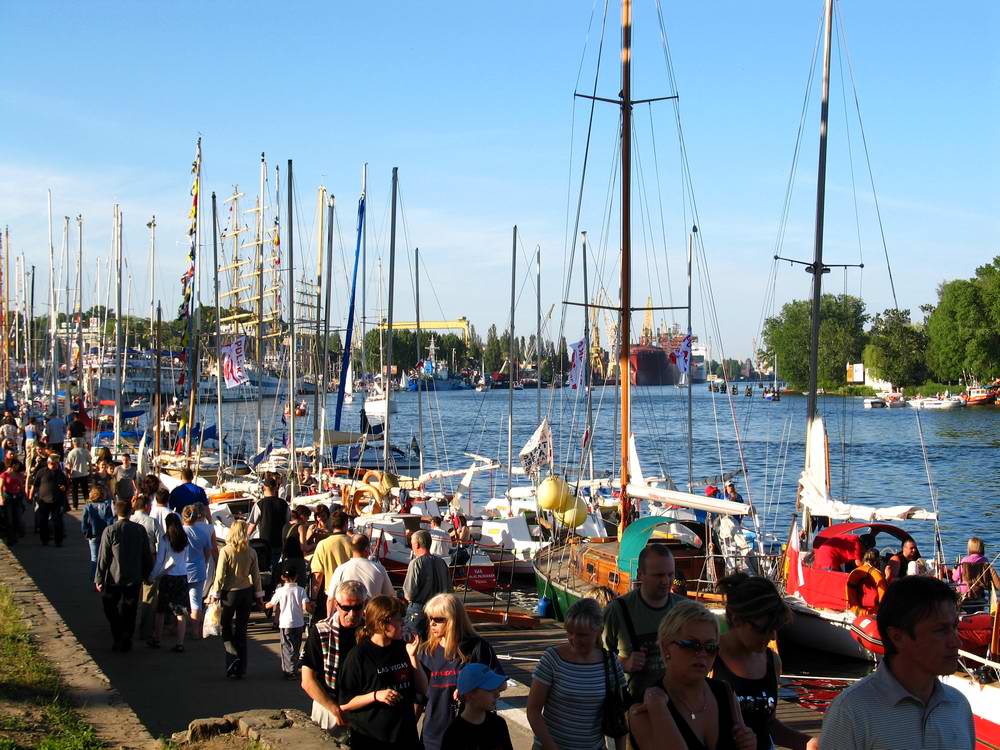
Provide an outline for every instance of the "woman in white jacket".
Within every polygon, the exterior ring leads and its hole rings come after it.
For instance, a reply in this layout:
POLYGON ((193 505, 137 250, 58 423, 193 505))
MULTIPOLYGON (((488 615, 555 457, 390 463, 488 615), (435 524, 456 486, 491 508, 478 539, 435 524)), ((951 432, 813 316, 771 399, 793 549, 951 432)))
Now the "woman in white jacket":
POLYGON ((177 653, 183 653, 187 618, 190 611, 190 602, 188 590, 187 561, 189 541, 177 514, 171 513, 165 517, 165 534, 158 548, 156 561, 150 577, 150 583, 159 579, 158 599, 154 623, 154 635, 146 644, 152 648, 159 648, 165 615, 168 611, 177 619, 177 641, 172 650, 177 653))

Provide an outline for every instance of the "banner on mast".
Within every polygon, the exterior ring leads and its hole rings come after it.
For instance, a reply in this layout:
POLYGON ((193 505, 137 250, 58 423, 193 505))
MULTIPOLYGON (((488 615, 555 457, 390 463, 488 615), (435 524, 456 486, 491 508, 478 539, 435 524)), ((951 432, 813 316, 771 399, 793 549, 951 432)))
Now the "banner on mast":
POLYGON ((571 367, 568 378, 570 387, 576 389, 584 384, 584 378, 586 363, 586 345, 585 338, 570 345, 571 367))
POLYGON ((227 389, 233 389, 250 381, 245 369, 246 361, 246 336, 240 336, 230 344, 220 347, 222 357, 223 375, 227 389))
POLYGON ((553 459, 552 438, 552 431, 547 418, 543 418, 541 423, 529 440, 519 452, 519 457, 525 472, 530 476, 536 476, 542 467, 551 463, 553 459))
POLYGON ((692 337, 690 329, 686 336, 682 339, 678 348, 676 351, 671 352, 670 357, 672 363, 675 364, 681 374, 689 372, 691 353, 692 337))

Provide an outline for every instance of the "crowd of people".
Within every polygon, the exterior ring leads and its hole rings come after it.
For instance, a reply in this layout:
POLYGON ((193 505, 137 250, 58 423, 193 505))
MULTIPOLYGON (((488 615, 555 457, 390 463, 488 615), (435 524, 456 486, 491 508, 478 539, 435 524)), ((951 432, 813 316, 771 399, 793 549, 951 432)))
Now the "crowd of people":
MULTIPOLYGON (((471 535, 465 522, 446 532, 440 519, 409 536, 412 556, 399 592, 372 551, 369 536, 352 531, 350 517, 338 505, 289 506, 275 477, 264 476, 262 494, 245 519, 233 520, 220 547, 205 492, 186 469, 179 484, 169 491, 156 475, 138 476, 128 457, 89 449, 75 422, 67 428, 57 416, 41 428, 29 420, 22 428, 8 415, 0 426, 5 451, 0 520, 8 545, 24 535, 26 502, 34 506, 35 531, 43 545, 64 543, 63 514, 83 504, 79 519, 91 562, 90 575, 110 626, 113 651, 129 652, 137 638, 157 650, 170 625, 173 653, 183 654, 187 637, 200 637, 208 619, 221 634, 226 678, 243 680, 248 670, 247 625, 255 608, 270 614, 280 632, 282 678, 298 681, 312 702, 312 719, 341 746, 355 748, 425 748, 429 750, 511 750, 510 730, 495 708, 508 679, 491 643, 477 632, 460 598, 451 592, 452 544, 471 535)), ((888 582, 876 619, 888 653, 876 672, 843 692, 827 712, 819 740, 782 723, 777 714, 782 661, 771 645, 792 614, 772 581, 739 573, 720 580, 725 619, 675 591, 675 561, 667 545, 649 543, 638 556, 638 586, 603 605, 588 597, 573 603, 564 616, 565 639, 545 650, 532 673, 526 713, 538 750, 598 750, 611 737, 617 749, 742 750, 904 747, 973 748, 974 730, 968 701, 937 678, 956 669, 958 602, 954 588, 911 567, 920 554, 910 539, 892 559, 878 561, 888 582)), ((962 597, 983 592, 981 569, 990 570, 982 541, 974 537, 953 575, 962 597)), ((868 539, 847 550, 831 545, 814 563, 832 569, 875 562, 868 539)), ((307 489, 315 478, 305 470, 298 485, 307 489)), ((725 497, 739 497, 730 482, 725 497)))

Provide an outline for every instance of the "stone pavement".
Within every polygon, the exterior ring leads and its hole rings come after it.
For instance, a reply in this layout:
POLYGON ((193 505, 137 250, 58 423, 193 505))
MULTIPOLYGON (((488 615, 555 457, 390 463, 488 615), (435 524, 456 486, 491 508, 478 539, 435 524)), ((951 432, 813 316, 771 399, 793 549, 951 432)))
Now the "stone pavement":
MULTIPOLYGON (((13 554, 0 544, 0 579, 12 587, 33 609, 32 628, 48 657, 52 658, 46 645, 66 641, 66 654, 54 658, 63 674, 76 674, 89 685, 76 702, 97 710, 84 710, 84 715, 104 739, 141 748, 151 743, 153 737, 165 738, 187 729, 192 720, 260 710, 297 709, 309 713, 311 703, 297 683, 282 680, 279 634, 261 612, 252 616, 249 631, 248 677, 240 682, 225 679, 222 644, 219 637, 187 642, 185 654, 170 652, 171 636, 164 636, 164 648, 153 650, 137 639, 133 651, 125 655, 111 650, 111 638, 100 600, 89 580, 89 548, 79 529, 79 511, 65 516, 66 539, 63 547, 43 547, 31 532, 13 548, 13 554)), ((525 686, 508 688, 500 713, 507 719, 515 749, 530 749, 533 740, 523 712, 525 686)), ((26 520, 31 529, 30 512, 26 520)))

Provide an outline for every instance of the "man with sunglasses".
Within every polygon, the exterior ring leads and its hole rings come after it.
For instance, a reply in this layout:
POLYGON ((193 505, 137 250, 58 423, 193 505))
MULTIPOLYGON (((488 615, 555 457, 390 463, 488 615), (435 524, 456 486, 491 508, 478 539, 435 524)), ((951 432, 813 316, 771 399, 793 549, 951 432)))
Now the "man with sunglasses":
POLYGON ((349 579, 336 587, 328 601, 329 617, 311 624, 301 666, 302 688, 312 700, 312 719, 322 728, 328 731, 342 748, 348 747, 347 721, 340 708, 337 698, 337 685, 339 674, 348 653, 355 647, 357 629, 363 624, 365 607, 368 597, 364 583, 349 579))
POLYGON ((652 543, 643 548, 638 559, 639 587, 612 601, 605 610, 604 642, 608 651, 618 655, 625 673, 629 692, 634 700, 641 702, 646 688, 656 685, 662 679, 664 667, 657 641, 657 634, 660 623, 670 610, 674 602, 671 592, 675 571, 675 561, 669 548, 665 544, 652 543))

